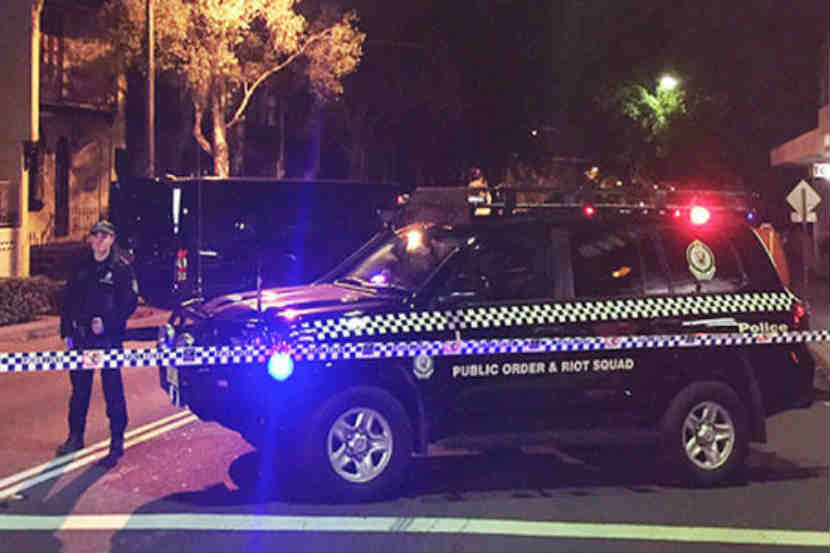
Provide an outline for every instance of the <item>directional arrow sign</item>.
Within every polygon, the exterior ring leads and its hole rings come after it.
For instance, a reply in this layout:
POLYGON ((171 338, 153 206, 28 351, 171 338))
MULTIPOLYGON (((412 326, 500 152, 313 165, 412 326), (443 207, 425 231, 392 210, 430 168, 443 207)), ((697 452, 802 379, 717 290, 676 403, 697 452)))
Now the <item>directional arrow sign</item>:
POLYGON ((820 202, 822 197, 805 181, 801 180, 786 198, 787 202, 794 208, 795 212, 790 215, 793 222, 816 222, 816 215, 813 211, 820 202))

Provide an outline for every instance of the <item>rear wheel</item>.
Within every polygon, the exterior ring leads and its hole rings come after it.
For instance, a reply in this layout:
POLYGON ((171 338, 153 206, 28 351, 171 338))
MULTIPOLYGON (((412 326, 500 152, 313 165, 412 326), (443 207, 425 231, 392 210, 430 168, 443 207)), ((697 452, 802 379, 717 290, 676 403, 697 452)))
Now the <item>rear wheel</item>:
POLYGON ((688 483, 701 486, 710 486, 720 483, 742 471, 748 450, 749 434, 746 408, 732 388, 722 382, 709 381, 694 383, 681 390, 672 401, 663 417, 661 428, 661 438, 664 458, 673 475, 688 483))
POLYGON ((399 401, 386 391, 371 387, 353 387, 329 399, 313 414, 304 446, 304 453, 314 489, 308 490, 314 497, 344 501, 363 501, 381 498, 398 492, 413 450, 413 434, 408 415, 399 401))

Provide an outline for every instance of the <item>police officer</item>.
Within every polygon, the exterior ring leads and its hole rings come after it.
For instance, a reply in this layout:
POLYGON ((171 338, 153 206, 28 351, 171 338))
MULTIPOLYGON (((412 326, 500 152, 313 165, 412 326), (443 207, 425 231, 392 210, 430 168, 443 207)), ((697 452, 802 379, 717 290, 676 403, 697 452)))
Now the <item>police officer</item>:
MULTIPOLYGON (((61 336, 69 349, 105 349, 122 347, 127 320, 136 310, 138 289, 132 266, 114 250, 115 228, 111 222, 101 219, 91 228, 88 240, 91 251, 82 259, 68 283, 61 315, 61 336)), ((99 464, 113 467, 124 452, 124 433, 127 423, 127 414, 122 377, 120 369, 101 369, 101 377, 107 415, 110 423, 111 438, 109 454, 99 464)), ((69 406, 69 438, 56 450, 59 456, 82 449, 84 445, 84 435, 93 379, 93 370, 69 370, 72 390, 69 406)))

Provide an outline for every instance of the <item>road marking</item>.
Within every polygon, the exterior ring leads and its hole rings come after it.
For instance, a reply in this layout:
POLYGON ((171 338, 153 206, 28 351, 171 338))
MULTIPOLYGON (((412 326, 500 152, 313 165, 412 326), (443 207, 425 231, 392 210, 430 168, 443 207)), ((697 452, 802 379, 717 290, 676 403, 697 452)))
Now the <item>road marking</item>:
MULTIPOLYGON (((106 439, 83 449, 63 456, 58 457, 40 465, 12 475, 0 480, 0 490, 13 483, 31 476, 61 465, 75 459, 81 458, 94 451, 109 446, 110 440, 106 439)), ((172 415, 168 416, 125 433, 125 439, 128 440, 134 436, 172 421, 189 415, 189 411, 180 411, 172 415)))
POLYGON ((3 515, 0 519, 0 531, 136 530, 201 531, 343 532, 348 533, 370 532, 381 533, 414 533, 498 535, 554 538, 615 539, 651 541, 748 544, 784 546, 830 547, 830 531, 677 526, 667 525, 555 522, 496 519, 414 517, 352 517, 188 514, 102 514, 96 515, 41 516, 27 515, 3 515))
MULTIPOLYGON (((94 445, 69 455, 54 460, 4 479, 2 483, 5 488, 0 490, 0 500, 9 497, 43 482, 62 475, 76 469, 93 463, 107 455, 108 451, 104 447, 109 445, 109 440, 105 440, 94 445), (22 478, 28 478, 10 486, 6 486, 22 478), (31 474, 37 474, 30 478, 31 474)), ((125 450, 132 446, 151 439, 157 436, 198 420, 196 416, 184 410, 182 413, 159 420, 129 432, 125 434, 125 450)))

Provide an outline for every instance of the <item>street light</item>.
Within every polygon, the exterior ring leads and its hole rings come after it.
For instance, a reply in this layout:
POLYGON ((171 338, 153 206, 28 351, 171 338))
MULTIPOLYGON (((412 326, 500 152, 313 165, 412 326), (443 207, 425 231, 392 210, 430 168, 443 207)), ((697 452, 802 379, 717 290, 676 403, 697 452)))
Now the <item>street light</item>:
POLYGON ((679 82, 674 76, 668 75, 664 75, 659 79, 658 90, 672 91, 678 86, 679 82))

